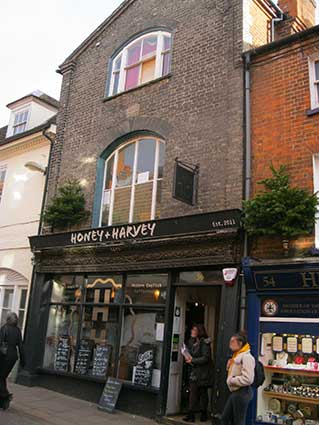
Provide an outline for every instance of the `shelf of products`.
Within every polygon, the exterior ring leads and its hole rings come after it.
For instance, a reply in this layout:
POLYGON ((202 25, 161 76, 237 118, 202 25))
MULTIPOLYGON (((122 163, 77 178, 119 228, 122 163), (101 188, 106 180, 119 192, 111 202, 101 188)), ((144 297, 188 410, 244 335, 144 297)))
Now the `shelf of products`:
POLYGON ((262 333, 260 343, 260 360, 264 363, 266 379, 264 385, 258 389, 257 408, 257 422, 282 425, 319 425, 319 337, 311 335, 295 335, 280 333, 262 333))

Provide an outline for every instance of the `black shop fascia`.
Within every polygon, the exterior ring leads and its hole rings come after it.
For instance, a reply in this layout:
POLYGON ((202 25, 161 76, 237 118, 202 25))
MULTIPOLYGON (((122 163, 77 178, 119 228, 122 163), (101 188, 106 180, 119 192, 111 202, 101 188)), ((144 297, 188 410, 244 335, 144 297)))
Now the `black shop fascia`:
MULTIPOLYGON (((242 252, 242 237, 240 227, 241 211, 229 210, 152 221, 31 237, 30 242, 35 261, 34 276, 30 297, 25 342, 26 348, 30 354, 26 370, 19 374, 19 382, 28 385, 38 385, 95 402, 99 400, 106 379, 110 376, 120 380, 123 384, 117 408, 146 416, 160 416, 180 413, 183 409, 183 367, 180 347, 188 336, 191 323, 203 323, 212 337, 215 362, 215 385, 225 380, 224 360, 227 356, 228 338, 237 327, 240 286, 239 278, 227 286, 223 278, 223 268, 235 268, 239 271, 242 252)), ((225 385, 213 392, 215 413, 220 413, 225 399, 225 385)))

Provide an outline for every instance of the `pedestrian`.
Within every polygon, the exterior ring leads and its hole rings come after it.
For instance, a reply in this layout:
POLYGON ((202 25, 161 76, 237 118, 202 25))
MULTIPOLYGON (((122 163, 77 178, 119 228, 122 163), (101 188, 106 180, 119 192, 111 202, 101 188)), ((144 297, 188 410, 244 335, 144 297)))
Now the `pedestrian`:
POLYGON ((23 368, 25 365, 25 355, 23 345, 21 332, 18 326, 18 317, 14 312, 10 312, 7 317, 5 325, 2 326, 0 330, 0 342, 6 343, 7 349, 7 354, 0 354, 0 408, 4 409, 4 410, 8 408, 12 397, 7 388, 7 378, 12 370, 18 358, 18 352, 19 350, 20 364, 23 368))
POLYGON ((252 383, 254 383, 255 373, 255 360, 250 351, 250 346, 248 343, 247 337, 244 332, 242 332, 231 336, 229 348, 233 353, 232 358, 228 361, 227 368, 228 375, 227 382, 228 387, 231 393, 225 405, 221 420, 223 425, 245 425, 248 406, 253 397, 252 383))
POLYGON ((187 416, 182 419, 186 422, 195 422, 195 411, 196 413, 198 402, 199 404, 201 413, 200 418, 200 422, 206 422, 208 418, 207 409, 208 411, 208 388, 212 386, 213 374, 213 365, 211 355, 211 340, 207 335, 205 328, 202 324, 197 324, 192 327, 191 332, 191 336, 187 346, 188 353, 185 357, 185 361, 190 365, 191 369, 189 380, 189 407, 187 416))

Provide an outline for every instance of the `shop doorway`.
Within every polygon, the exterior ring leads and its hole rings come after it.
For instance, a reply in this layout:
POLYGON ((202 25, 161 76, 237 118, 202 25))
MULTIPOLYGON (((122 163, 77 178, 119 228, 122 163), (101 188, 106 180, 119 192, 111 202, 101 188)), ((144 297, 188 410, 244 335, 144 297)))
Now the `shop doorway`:
POLYGON ((189 370, 183 359, 180 351, 182 344, 189 342, 191 327, 195 324, 203 324, 212 340, 212 354, 214 355, 216 345, 220 302, 220 286, 214 286, 207 287, 197 286, 189 286, 187 287, 177 287, 175 290, 175 299, 172 343, 171 354, 169 383, 167 405, 167 415, 177 415, 182 414, 186 411, 188 403, 188 386, 189 370))

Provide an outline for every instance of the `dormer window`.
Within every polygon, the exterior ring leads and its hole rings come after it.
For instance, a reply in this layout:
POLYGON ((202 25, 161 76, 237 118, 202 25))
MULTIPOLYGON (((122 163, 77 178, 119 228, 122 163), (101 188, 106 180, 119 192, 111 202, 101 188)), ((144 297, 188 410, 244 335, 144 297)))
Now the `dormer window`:
POLYGON ((129 43, 116 55, 112 61, 112 71, 108 94, 110 96, 129 90, 151 81, 169 74, 171 63, 171 34, 163 31, 159 31, 146 34, 135 39, 129 43))
POLYGON ((15 135, 23 132, 26 131, 29 114, 29 110, 28 109, 24 109, 24 110, 16 112, 14 117, 13 130, 13 135, 15 135))

